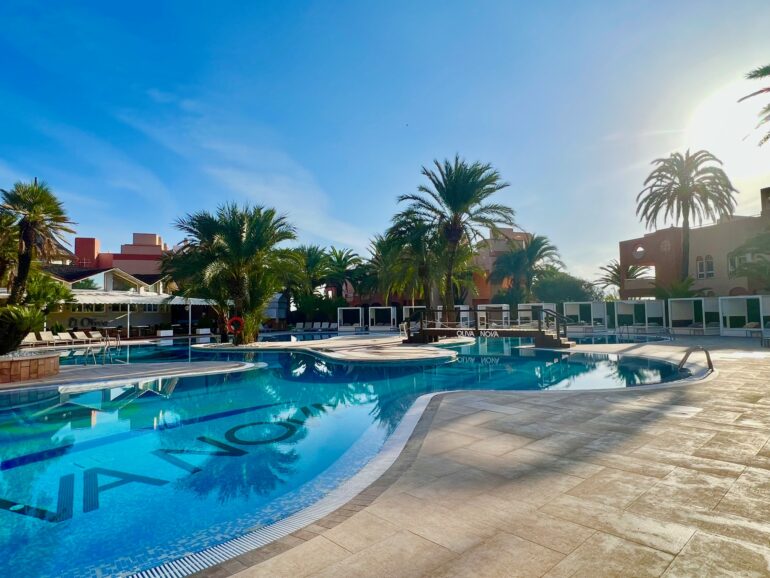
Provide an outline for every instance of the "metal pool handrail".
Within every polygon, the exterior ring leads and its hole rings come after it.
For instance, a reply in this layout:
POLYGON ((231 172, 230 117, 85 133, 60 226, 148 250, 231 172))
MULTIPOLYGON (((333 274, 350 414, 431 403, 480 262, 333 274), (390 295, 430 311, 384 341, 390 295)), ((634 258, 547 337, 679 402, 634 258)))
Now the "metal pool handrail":
POLYGON ((714 371, 714 366, 711 358, 710 353, 705 347, 701 346, 695 346, 688 348, 678 366, 679 371, 683 370, 687 361, 692 353, 698 351, 703 351, 706 357, 708 369, 712 372, 714 371))

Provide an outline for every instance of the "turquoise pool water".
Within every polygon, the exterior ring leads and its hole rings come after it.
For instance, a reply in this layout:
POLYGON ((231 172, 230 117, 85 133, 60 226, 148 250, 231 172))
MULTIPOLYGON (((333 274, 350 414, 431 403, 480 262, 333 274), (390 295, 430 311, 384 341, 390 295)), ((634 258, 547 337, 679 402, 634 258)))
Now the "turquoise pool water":
MULTIPOLYGON (((139 381, 122 387, 81 391, 59 388, 0 393, 0 576, 83 576, 129 574, 239 536, 249 529, 275 522, 317 501, 364 466, 377 453, 416 398, 427 392, 462 389, 531 390, 627 387, 679 378, 676 366, 646 359, 518 349, 514 340, 491 339, 458 348, 458 362, 427 366, 378 366, 335 364, 305 353, 274 352, 249 356, 250 360, 267 362, 268 368, 229 375, 139 381)), ((133 359, 157 360, 159 355, 212 359, 214 354, 190 353, 184 344, 133 350, 133 359)))

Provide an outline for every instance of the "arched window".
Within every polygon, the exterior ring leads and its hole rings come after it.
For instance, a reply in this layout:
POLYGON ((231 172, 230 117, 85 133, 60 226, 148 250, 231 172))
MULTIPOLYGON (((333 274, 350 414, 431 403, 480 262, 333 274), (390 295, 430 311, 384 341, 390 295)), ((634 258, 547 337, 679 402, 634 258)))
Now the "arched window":
POLYGON ((699 256, 696 259, 696 267, 697 279, 701 279, 705 278, 705 267, 703 257, 699 256))
POLYGON ((712 278, 715 276, 714 265, 714 258, 710 255, 706 255, 705 260, 705 278, 712 278))

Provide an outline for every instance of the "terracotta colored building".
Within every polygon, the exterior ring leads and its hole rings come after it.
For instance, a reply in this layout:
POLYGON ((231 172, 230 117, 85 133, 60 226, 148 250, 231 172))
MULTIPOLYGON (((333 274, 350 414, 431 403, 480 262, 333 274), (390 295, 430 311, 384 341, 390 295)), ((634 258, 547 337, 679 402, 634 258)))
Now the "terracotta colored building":
POLYGON ((491 234, 482 244, 474 260, 475 265, 483 271, 474 275, 477 294, 469 296, 470 304, 473 308, 481 304, 489 304, 493 296, 506 287, 501 285, 489 283, 489 276, 492 271, 495 262, 499 256, 510 251, 512 245, 522 248, 532 234, 514 230, 510 228, 501 228, 498 235, 491 234))
MULTIPOLYGON (((711 225, 693 228, 690 234, 689 273, 695 280, 694 288, 702 290, 708 295, 721 296, 754 294, 763 289, 754 280, 743 277, 731 277, 732 273, 739 264, 729 254, 751 237, 770 228, 770 187, 760 190, 762 211, 759 216, 734 216, 711 225)), ((646 234, 642 237, 619 242, 619 259, 622 271, 632 264, 651 267, 649 275, 645 279, 623 280, 620 295, 622 299, 648 297, 653 296, 654 283, 666 286, 679 279, 681 272, 682 246, 682 227, 671 227, 646 234)), ((746 260, 753 259, 750 254, 746 260)))
POLYGON ((149 275, 160 275, 160 261, 163 254, 169 250, 159 235, 146 233, 133 233, 132 243, 121 245, 120 253, 101 253, 99 239, 79 237, 75 238, 75 264, 81 267, 102 269, 111 268, 117 268, 130 274, 149 275))

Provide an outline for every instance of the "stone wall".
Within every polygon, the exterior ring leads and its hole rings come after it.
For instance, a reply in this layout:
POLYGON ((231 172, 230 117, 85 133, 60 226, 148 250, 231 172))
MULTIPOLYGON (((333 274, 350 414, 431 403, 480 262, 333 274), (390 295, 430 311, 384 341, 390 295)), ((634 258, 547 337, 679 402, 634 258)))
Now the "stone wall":
POLYGON ((0 358, 0 384, 12 383, 22 381, 39 379, 55 375, 59 373, 59 353, 50 353, 52 354, 35 355, 15 357, 6 357, 0 358))

